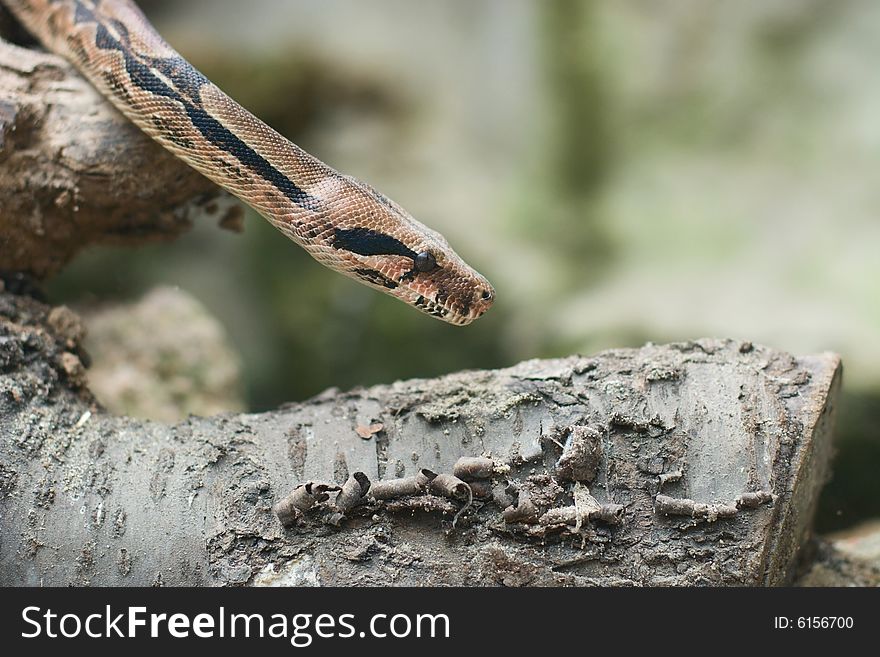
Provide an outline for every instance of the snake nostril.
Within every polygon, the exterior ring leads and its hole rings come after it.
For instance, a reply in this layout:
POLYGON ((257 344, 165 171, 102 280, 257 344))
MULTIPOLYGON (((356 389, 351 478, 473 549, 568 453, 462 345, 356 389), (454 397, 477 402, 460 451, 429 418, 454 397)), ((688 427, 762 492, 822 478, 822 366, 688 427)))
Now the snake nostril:
POLYGON ((483 290, 481 294, 481 299, 485 301, 488 301, 492 299, 492 295, 491 291, 487 290, 483 290))

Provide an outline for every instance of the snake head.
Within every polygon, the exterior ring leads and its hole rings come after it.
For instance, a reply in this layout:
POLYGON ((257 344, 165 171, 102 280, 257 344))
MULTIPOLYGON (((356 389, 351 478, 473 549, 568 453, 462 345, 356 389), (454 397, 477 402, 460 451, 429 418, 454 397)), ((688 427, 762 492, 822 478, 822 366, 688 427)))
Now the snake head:
POLYGON ((469 266, 450 246, 444 237, 419 224, 422 236, 413 243, 412 250, 416 255, 410 259, 400 261, 392 275, 397 277, 398 287, 388 292, 425 313, 454 325, 467 325, 484 314, 494 302, 495 290, 486 278, 469 266))
POLYGON ((309 249, 320 262, 367 285, 397 298, 426 314, 456 325, 466 325, 484 314, 494 302, 495 292, 488 280, 468 265, 451 247, 443 236, 417 221, 402 208, 364 183, 345 176, 342 180, 343 188, 324 198, 335 200, 328 205, 324 218, 321 250, 309 249))

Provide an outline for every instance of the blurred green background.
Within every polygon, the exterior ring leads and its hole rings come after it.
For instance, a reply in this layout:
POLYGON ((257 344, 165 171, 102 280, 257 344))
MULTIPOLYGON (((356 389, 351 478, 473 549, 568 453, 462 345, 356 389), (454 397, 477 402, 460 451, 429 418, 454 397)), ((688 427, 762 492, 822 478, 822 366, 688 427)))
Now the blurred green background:
POLYGON ((80 303, 135 298, 157 284, 179 286, 201 300, 222 322, 242 359, 247 404, 258 411, 335 386, 343 388, 464 369, 503 366, 525 359, 711 335, 747 339, 801 354, 831 349, 843 354, 846 371, 835 476, 823 497, 818 529, 831 530, 880 513, 880 255, 880 47, 880 4, 869 0, 369 0, 192 0, 141 3, 164 36, 208 76, 254 113, 332 166, 368 181, 447 236, 457 251, 495 284, 499 299, 489 315, 466 329, 447 326, 319 266, 256 215, 248 214, 244 236, 223 232, 207 221, 178 242, 133 250, 98 248, 76 261, 49 289, 54 302, 80 303))

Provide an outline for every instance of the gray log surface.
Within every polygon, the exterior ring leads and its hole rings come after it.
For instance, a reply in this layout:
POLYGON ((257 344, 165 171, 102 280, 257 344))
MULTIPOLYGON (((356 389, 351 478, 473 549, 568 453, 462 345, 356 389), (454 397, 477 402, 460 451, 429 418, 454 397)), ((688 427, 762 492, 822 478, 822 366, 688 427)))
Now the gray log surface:
POLYGON ((55 585, 260 585, 283 584, 390 585, 775 585, 791 582, 808 537, 818 494, 829 472, 832 425, 841 367, 835 354, 798 357, 747 343, 712 339, 526 362, 498 371, 472 371, 345 392, 334 391, 269 413, 195 417, 174 426, 108 415, 97 408, 85 385, 78 319, 72 312, 0 292, 0 584, 55 585), (308 480, 339 485, 361 471, 371 483, 415 476, 421 468, 448 475, 460 457, 491 457, 491 483, 472 481, 473 501, 444 495, 441 488, 351 506, 343 518, 334 506, 335 491, 284 528, 271 507, 308 480))

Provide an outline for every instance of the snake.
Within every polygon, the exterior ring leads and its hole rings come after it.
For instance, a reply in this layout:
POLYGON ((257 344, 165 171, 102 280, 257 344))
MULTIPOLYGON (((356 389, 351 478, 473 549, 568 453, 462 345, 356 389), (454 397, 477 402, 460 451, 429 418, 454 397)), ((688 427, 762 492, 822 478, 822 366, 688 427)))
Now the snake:
POLYGON ((0 0, 44 47, 65 58, 130 121, 188 165, 248 205, 320 263, 366 285, 397 298, 424 313, 454 325, 467 325, 484 314, 495 301, 495 291, 487 279, 463 261, 441 234, 414 219, 407 211, 366 183, 338 171, 301 149, 229 97, 178 53, 161 36, 132 0, 0 0))

